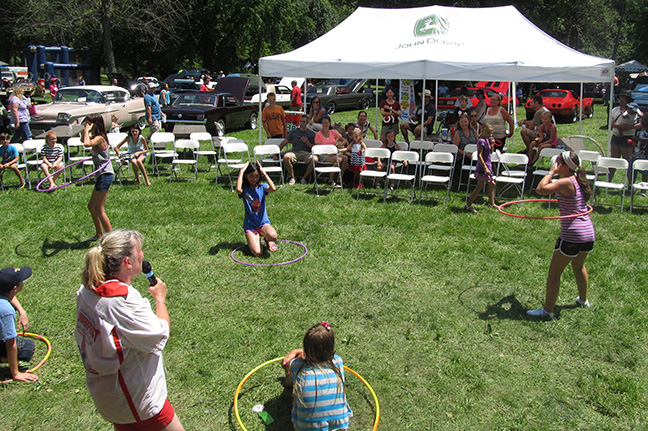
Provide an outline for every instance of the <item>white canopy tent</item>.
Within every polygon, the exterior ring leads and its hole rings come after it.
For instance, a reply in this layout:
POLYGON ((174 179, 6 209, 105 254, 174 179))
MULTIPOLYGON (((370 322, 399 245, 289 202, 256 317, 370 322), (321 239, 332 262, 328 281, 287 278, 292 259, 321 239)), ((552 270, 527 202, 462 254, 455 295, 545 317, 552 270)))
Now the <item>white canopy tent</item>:
POLYGON ((527 19, 513 6, 485 8, 460 8, 435 5, 421 8, 393 9, 359 8, 339 25, 319 38, 293 51, 259 59, 259 75, 264 76, 300 76, 312 78, 389 78, 435 80, 540 82, 612 82, 614 77, 614 61, 581 53, 550 37, 527 19), (501 31, 491 32, 493 23, 497 23, 501 31))

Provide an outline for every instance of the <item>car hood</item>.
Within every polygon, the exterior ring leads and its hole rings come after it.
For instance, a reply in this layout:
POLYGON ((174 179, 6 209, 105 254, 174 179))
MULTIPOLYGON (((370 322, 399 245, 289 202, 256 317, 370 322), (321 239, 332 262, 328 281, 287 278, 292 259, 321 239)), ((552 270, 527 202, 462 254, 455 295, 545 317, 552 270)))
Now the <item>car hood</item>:
POLYGON ((213 91, 217 93, 230 93, 234 95, 241 105, 243 103, 245 94, 246 94, 248 86, 250 82, 250 78, 244 77, 229 77, 229 76, 220 79, 214 88, 213 91))
POLYGON ((37 105, 37 115, 31 115, 31 121, 42 121, 56 119, 59 113, 66 113, 73 117, 88 115, 90 113, 99 113, 111 110, 110 106, 105 104, 88 102, 56 102, 58 103, 53 103, 37 105))

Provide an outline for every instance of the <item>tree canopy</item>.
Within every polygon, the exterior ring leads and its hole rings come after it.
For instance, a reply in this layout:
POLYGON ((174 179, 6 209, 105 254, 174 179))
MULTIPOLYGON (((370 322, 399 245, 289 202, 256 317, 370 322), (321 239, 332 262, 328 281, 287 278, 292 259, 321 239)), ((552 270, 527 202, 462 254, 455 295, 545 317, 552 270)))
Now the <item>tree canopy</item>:
MULTIPOLYGON (((303 45, 325 33, 338 24, 359 6, 391 8, 428 6, 428 1, 406 0, 183 0, 6 0, 0 20, 0 59, 12 63, 23 63, 27 45, 64 45, 76 47, 89 46, 93 61, 110 71, 118 69, 130 75, 154 74, 162 76, 186 67, 204 67, 213 71, 239 71, 245 63, 255 64, 260 57, 288 51, 303 45)), ((589 54, 615 59, 619 63, 634 59, 648 64, 648 0, 520 0, 513 3, 527 18, 547 33, 570 47, 589 54)), ((507 5, 510 1, 484 0, 439 1, 440 5, 463 7, 485 7, 507 5)), ((506 34, 506 22, 490 23, 484 22, 484 33, 496 31, 506 34)), ((349 41, 350 47, 362 48, 362 41, 349 41)))

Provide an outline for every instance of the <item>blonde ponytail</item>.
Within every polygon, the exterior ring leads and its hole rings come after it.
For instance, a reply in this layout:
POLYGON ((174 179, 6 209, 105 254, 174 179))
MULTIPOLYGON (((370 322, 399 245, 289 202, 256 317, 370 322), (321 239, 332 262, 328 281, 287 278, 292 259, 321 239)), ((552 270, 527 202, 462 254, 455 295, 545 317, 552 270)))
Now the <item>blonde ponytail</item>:
POLYGON ((86 255, 86 263, 82 275, 82 282, 85 287, 93 290, 109 278, 114 276, 119 270, 122 262, 125 257, 131 257, 135 244, 143 246, 143 237, 138 231, 119 229, 106 234, 101 237, 98 245, 89 249, 86 255))

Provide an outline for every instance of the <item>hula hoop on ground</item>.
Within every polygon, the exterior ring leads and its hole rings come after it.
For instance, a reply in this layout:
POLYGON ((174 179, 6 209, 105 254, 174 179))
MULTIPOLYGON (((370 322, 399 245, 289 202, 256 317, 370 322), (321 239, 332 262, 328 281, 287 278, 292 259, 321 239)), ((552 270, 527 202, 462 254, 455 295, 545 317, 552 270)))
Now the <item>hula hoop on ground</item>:
POLYGON ((74 166, 93 159, 91 158, 84 158, 86 159, 79 160, 60 169, 54 172, 47 176, 37 184, 36 189, 39 192, 48 192, 56 190, 67 187, 88 178, 108 166, 108 164, 112 162, 110 159, 98 169, 94 171, 89 174, 65 184, 49 189, 43 189, 40 187, 43 183, 56 174, 74 166))
POLYGON ((297 262, 305 257, 308 253, 307 247, 303 244, 295 241, 289 240, 277 240, 277 242, 285 242, 295 244, 302 247, 304 249, 304 253, 299 257, 295 259, 289 261, 271 264, 263 264, 251 263, 242 261, 235 258, 234 254, 241 249, 247 246, 247 244, 238 247, 234 249, 231 253, 230 257, 236 262, 245 265, 249 266, 266 267, 286 265, 297 262))
MULTIPOLYGON (((243 431, 248 431, 242 422, 238 410, 238 396, 245 382, 255 373, 260 369, 272 363, 281 361, 284 357, 280 357, 268 361, 258 366, 248 373, 239 384, 234 395, 234 410, 237 421, 243 431)), ((376 412, 374 424, 371 431, 377 430, 380 418, 380 408, 378 399, 373 389, 366 380, 357 373, 345 365, 342 367, 351 373, 359 379, 369 390, 374 400, 376 412)))
MULTIPOLYGON (((47 351, 43 359, 35 366, 27 371, 28 373, 32 373, 39 369, 49 358, 51 354, 52 347, 50 341, 45 337, 38 334, 26 332, 18 335, 28 337, 43 341, 47 347, 47 351)), ((13 381, 13 379, 9 379, 2 382, 3 383, 7 383, 13 381)))
POLYGON ((543 219, 547 220, 554 219, 568 219, 575 218, 590 214, 593 210, 593 207, 591 205, 587 205, 587 211, 580 213, 573 214, 569 215, 549 216, 528 216, 510 213, 503 210, 502 208, 515 204, 518 204, 534 202, 538 202, 557 203, 557 199, 526 199, 524 200, 518 200, 504 203, 498 206, 498 211, 503 214, 508 216, 527 219, 543 219))

